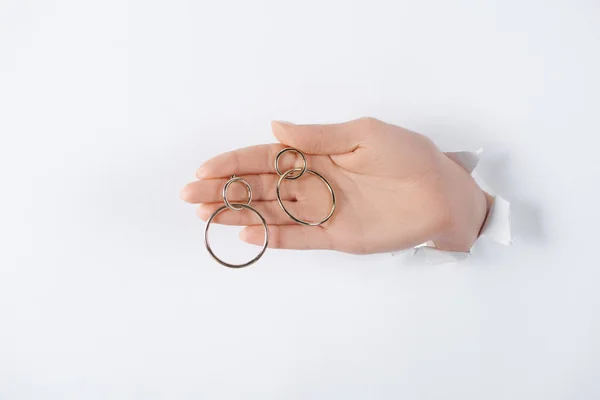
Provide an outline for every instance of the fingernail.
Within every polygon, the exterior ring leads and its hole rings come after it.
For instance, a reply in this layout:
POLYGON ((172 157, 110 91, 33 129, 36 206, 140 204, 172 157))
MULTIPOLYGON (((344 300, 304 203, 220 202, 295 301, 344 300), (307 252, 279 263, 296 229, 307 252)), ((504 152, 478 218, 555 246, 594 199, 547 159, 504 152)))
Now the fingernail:
POLYGON ((240 239, 245 242, 249 244, 256 244, 255 241, 252 240, 252 235, 250 230, 246 228, 242 230, 241 230, 239 234, 240 239))
POLYGON ((205 169, 201 167, 196 172, 196 178, 201 179, 203 179, 206 175, 206 171, 205 169))
POLYGON ((203 204, 199 204, 196 209, 196 215, 200 218, 206 221, 209 218, 210 214, 209 209, 203 204))
POLYGON ((184 187, 180 192, 180 198, 185 201, 187 199, 188 193, 187 187, 184 187))
POLYGON ((280 120, 277 120, 273 121, 273 122, 285 125, 295 125, 294 123, 287 121, 280 120))

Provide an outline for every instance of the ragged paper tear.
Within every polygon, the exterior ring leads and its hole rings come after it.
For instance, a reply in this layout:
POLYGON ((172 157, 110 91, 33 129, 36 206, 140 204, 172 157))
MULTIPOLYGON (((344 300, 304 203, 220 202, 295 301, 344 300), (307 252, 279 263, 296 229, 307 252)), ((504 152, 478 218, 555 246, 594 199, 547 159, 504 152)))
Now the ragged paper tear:
MULTIPOLYGON (((494 197, 494 201, 489 211, 481 231, 480 237, 485 236, 500 244, 506 245, 510 245, 513 239, 511 232, 510 221, 510 203, 506 200, 493 194, 487 187, 480 177, 478 179, 479 183, 484 183, 480 186, 494 197)), ((432 265, 448 263, 457 263, 467 258, 471 252, 457 252, 440 250, 434 247, 433 242, 427 242, 408 250, 413 252, 413 257, 432 265)), ((475 169, 480 159, 482 152, 482 148, 474 152, 449 152, 445 153, 448 157, 463 167, 467 172, 472 173, 475 169)), ((392 253, 393 256, 399 253, 392 253)))
POLYGON ((501 244, 506 245, 510 245, 513 240, 510 224, 510 203, 506 200, 496 195, 495 198, 481 232, 480 237, 484 235, 501 244))
POLYGON ((482 153, 484 149, 480 149, 475 152, 461 151, 463 152, 446 152, 445 155, 455 162, 463 167, 467 172, 472 173, 479 161, 482 153))

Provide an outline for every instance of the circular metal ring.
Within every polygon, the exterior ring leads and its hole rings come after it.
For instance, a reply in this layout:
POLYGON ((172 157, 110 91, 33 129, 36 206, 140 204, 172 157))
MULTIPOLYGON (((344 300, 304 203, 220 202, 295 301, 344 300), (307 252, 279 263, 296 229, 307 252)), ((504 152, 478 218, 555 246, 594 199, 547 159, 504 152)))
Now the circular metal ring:
POLYGON ((278 181, 276 189, 276 194, 278 202, 283 211, 292 219, 296 222, 303 225, 312 226, 318 226, 324 223, 330 219, 334 213, 336 206, 336 200, 334 191, 332 187, 326 179, 322 175, 311 169, 307 169, 306 172, 314 175, 319 178, 324 182, 328 189, 331 195, 332 201, 332 206, 330 211, 328 215, 320 221, 316 222, 305 221, 295 217, 286 209, 281 198, 280 193, 280 188, 281 184, 286 177, 291 173, 295 171, 300 171, 302 168, 297 168, 290 170, 281 175, 278 181))
POLYGON ((248 191, 248 199, 245 205, 248 206, 250 205, 252 198, 252 189, 249 183, 245 180, 239 177, 233 176, 225 185, 223 189, 223 197, 226 207, 234 211, 240 211, 244 208, 234 206, 228 201, 227 196, 227 191, 230 185, 235 182, 239 182, 243 183, 246 187, 248 191))
POLYGON ((216 216, 229 208, 225 205, 216 210, 207 221, 204 234, 205 244, 206 247, 211 256, 219 263, 224 266, 231 268, 242 268, 250 265, 259 260, 263 255, 268 247, 269 235, 267 224, 262 215, 255 209, 249 205, 236 203, 233 205, 240 207, 240 209, 246 209, 252 211, 259 217, 264 228, 265 236, 264 242, 261 250, 258 255, 246 263, 240 264, 233 264, 225 262, 215 255, 210 245, 208 238, 208 231, 211 223, 216 216))
POLYGON ((306 157, 303 152, 294 148, 285 148, 280 151, 277 155, 275 159, 275 163, 274 163, 276 171, 279 176, 286 175, 286 179, 290 180, 294 180, 300 178, 307 170, 307 162, 306 157), (284 174, 281 172, 278 166, 279 159, 282 155, 288 151, 296 153, 302 158, 303 162, 303 168, 294 168, 288 171, 284 174), (301 172, 297 175, 289 175, 290 172, 296 171, 296 170, 301 172))

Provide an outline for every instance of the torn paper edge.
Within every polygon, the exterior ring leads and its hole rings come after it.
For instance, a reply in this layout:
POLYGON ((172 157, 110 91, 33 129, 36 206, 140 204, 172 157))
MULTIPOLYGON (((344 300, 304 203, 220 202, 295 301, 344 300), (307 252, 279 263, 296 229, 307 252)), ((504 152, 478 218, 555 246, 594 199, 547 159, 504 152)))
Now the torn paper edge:
POLYGON ((467 172, 472 173, 480 160, 483 149, 479 149, 474 152, 465 151, 457 152, 449 152, 443 153, 448 157, 455 162, 464 168, 467 172))
MULTIPOLYGON (((496 242, 507 246, 511 244, 513 240, 510 221, 511 216, 510 209, 510 202, 499 196, 495 196, 485 183, 481 177, 477 176, 476 179, 480 187, 495 198, 491 206, 483 226, 479 237, 475 243, 483 236, 485 236, 496 242)), ((393 256, 412 251, 414 257, 431 265, 437 265, 447 263, 457 263, 466 259, 472 253, 468 252, 462 252, 446 251, 435 248, 433 242, 429 241, 413 248, 398 252, 391 253, 393 256)), ((457 152, 445 152, 447 156, 461 166, 468 172, 472 174, 480 160, 483 149, 480 149, 474 152, 465 151, 457 152)))
POLYGON ((506 246, 510 245, 513 240, 510 222, 511 214, 510 203, 501 197, 495 195, 494 201, 484 224, 482 228, 480 236, 486 236, 496 242, 506 246))

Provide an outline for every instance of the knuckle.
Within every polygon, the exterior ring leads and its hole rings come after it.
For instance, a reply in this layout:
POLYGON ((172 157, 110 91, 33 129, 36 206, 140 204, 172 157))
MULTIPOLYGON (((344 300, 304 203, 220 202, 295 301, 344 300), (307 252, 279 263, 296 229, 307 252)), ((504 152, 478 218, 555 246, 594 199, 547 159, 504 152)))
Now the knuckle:
POLYGON ((365 128, 373 128, 377 126, 380 122, 379 120, 373 117, 367 116, 368 117, 363 117, 358 120, 359 124, 365 128))

